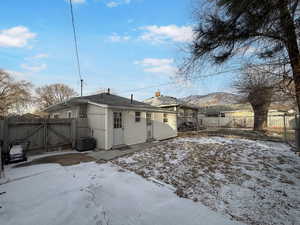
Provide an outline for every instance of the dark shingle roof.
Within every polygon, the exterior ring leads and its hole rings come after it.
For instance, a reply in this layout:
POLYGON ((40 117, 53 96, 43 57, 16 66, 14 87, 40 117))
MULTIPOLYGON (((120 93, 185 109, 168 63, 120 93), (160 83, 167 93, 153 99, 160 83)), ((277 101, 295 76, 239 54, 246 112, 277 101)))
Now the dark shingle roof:
POLYGON ((91 102, 98 104, 101 104, 111 106, 139 108, 145 108, 158 110, 160 108, 145 103, 134 100, 131 103, 131 99, 130 99, 115 95, 106 93, 103 93, 99 94, 91 95, 89 96, 75 97, 65 102, 55 105, 49 107, 44 111, 53 111, 66 107, 71 104, 82 104, 86 103, 91 102))
POLYGON ((131 99, 111 94, 106 93, 102 93, 100 94, 92 95, 88 96, 78 97, 71 100, 72 101, 79 101, 86 100, 92 102, 100 104, 103 104, 111 106, 116 106, 135 107, 142 107, 153 108, 157 109, 157 107, 154 107, 149 104, 148 104, 134 100, 133 100, 131 104, 131 99))

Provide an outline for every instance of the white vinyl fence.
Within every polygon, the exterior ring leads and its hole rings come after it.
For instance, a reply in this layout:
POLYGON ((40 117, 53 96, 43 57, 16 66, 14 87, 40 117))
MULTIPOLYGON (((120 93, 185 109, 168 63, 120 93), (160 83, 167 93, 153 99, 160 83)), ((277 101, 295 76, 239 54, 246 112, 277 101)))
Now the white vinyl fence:
MULTIPOLYGON (((215 127, 234 128, 253 128, 254 122, 254 117, 245 116, 245 117, 240 116, 238 117, 201 117, 199 118, 199 122, 200 126, 205 127, 215 127)), ((295 125, 295 117, 293 116, 275 115, 271 115, 273 116, 268 116, 268 128, 281 129, 290 129, 290 130, 294 129, 295 125)))

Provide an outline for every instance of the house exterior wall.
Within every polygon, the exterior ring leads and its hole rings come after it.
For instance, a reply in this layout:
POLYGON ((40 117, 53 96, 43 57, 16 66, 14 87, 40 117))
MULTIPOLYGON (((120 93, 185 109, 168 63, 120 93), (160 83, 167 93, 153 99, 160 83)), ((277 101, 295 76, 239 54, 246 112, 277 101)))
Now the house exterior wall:
POLYGON ((75 106, 71 107, 64 109, 53 112, 50 112, 49 114, 50 118, 54 118, 56 114, 60 118, 69 118, 68 116, 68 112, 72 111, 72 117, 70 118, 78 118, 79 116, 79 108, 78 106, 75 106))
MULTIPOLYGON (((146 111, 124 110, 120 110, 103 107, 96 105, 89 104, 87 107, 87 115, 88 125, 91 131, 91 135, 97 140, 97 148, 100 149, 110 150, 113 146, 114 133, 113 122, 113 112, 122 112, 124 140, 124 145, 130 145, 147 142, 147 138, 146 111), (140 122, 135 122, 135 112, 141 112, 141 118, 140 122)), ((166 139, 177 136, 177 114, 173 113, 167 113, 168 117, 168 122, 164 122, 164 112, 151 112, 152 116, 153 124, 153 138, 157 140, 161 140, 166 139)), ((79 117, 79 106, 67 109, 61 110, 51 114, 51 118, 53 118, 54 114, 58 114, 60 118, 67 118, 69 110, 73 112, 72 113, 73 117, 79 117)))
POLYGON ((175 114, 168 114, 168 122, 166 123, 164 123, 163 118, 163 114, 165 113, 152 113, 154 114, 153 118, 153 135, 154 139, 158 140, 162 140, 174 137, 178 136, 177 135, 177 115, 175 114))
POLYGON ((87 110, 88 123, 91 130, 91 133, 93 137, 97 140, 97 148, 100 149, 104 149, 107 147, 105 146, 106 142, 105 138, 106 132, 106 109, 101 107, 92 105, 88 105, 87 110))
MULTIPOLYGON (((225 117, 253 117, 254 115, 254 114, 253 110, 238 110, 234 111, 229 111, 225 112, 227 111, 221 112, 224 113, 225 117)), ((268 112, 268 116, 282 116, 286 113, 281 111, 275 110, 269 110, 268 112)))
POLYGON ((147 138, 146 127, 146 114, 145 112, 141 112, 141 118, 140 122, 136 122, 135 119, 135 111, 125 111, 124 114, 125 123, 124 126, 125 130, 124 131, 124 140, 125 144, 129 145, 146 142, 147 138))
MULTIPOLYGON (((141 122, 135 122, 135 113, 138 111, 131 110, 116 110, 108 109, 107 124, 107 141, 105 149, 111 149, 113 146, 113 112, 122 112, 123 117, 124 137, 124 145, 132 145, 134 144, 145 143, 147 140, 146 111, 139 111, 137 112, 141 112, 141 122)), ((159 112, 152 112, 153 126, 153 138, 157 140, 161 140, 171 138, 177 136, 177 118, 176 114, 168 114, 168 123, 163 123, 163 114, 165 113, 159 112)))
POLYGON ((233 111, 223 112, 226 118, 227 117, 250 117, 254 116, 254 115, 253 111, 249 110, 235 110, 237 111, 233 111))

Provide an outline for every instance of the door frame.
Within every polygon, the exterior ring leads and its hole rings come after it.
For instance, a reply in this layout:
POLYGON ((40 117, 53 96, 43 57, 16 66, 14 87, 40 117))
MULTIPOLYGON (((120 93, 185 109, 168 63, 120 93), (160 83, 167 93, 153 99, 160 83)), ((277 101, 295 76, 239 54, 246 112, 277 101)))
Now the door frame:
POLYGON ((124 129, 125 131, 124 124, 124 115, 123 111, 113 111, 112 114, 112 122, 113 132, 112 145, 113 147, 116 146, 124 145, 125 144, 125 140, 124 129), (119 138, 121 143, 116 143, 116 134, 115 130, 118 129, 123 133, 117 138, 119 138), (115 116, 117 112, 120 116, 121 114, 121 121, 118 121, 114 119, 116 118, 115 116), (119 128, 114 128, 117 126, 119 128))
POLYGON ((153 140, 154 139, 153 128, 153 120, 154 122, 153 118, 154 114, 151 112, 146 112, 146 140, 149 141, 153 140), (151 125, 151 137, 149 137, 148 129, 151 125), (147 114, 148 115, 152 116, 149 118, 151 118, 150 120, 151 124, 148 123, 148 118, 147 114))

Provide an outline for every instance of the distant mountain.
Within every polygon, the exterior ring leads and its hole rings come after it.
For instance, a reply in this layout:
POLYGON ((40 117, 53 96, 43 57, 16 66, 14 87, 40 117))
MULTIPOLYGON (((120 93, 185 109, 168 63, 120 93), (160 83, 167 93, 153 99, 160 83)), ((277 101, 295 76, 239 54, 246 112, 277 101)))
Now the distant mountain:
POLYGON ((177 98, 169 96, 166 96, 162 95, 158 97, 153 97, 145 100, 144 102, 150 104, 154 106, 158 106, 176 104, 184 104, 196 106, 200 107, 207 106, 221 105, 236 104, 240 103, 242 98, 239 96, 234 94, 222 92, 215 92, 217 93, 213 93, 206 95, 192 95, 187 97, 181 98, 177 98))
MULTIPOLYGON (((182 98, 178 98, 167 96, 162 95, 158 97, 153 97, 145 100, 144 102, 150 104, 154 106, 158 106, 176 104, 182 104, 194 106, 198 107, 206 112, 213 112, 224 111, 239 110, 244 109, 242 110, 251 109, 251 105, 243 100, 242 96, 230 93, 222 92, 216 92, 205 95, 193 95, 186 97, 182 98)), ((274 100, 269 109, 274 109, 287 110, 293 108, 293 107, 290 101, 276 101, 274 100)))
POLYGON ((180 100, 190 104, 196 105, 200 107, 207 106, 222 105, 226 105, 237 104, 241 103, 242 99, 242 97, 241 96, 230 93, 222 92, 214 92, 216 93, 212 93, 205 95, 193 95, 183 98, 180 99, 180 100))

